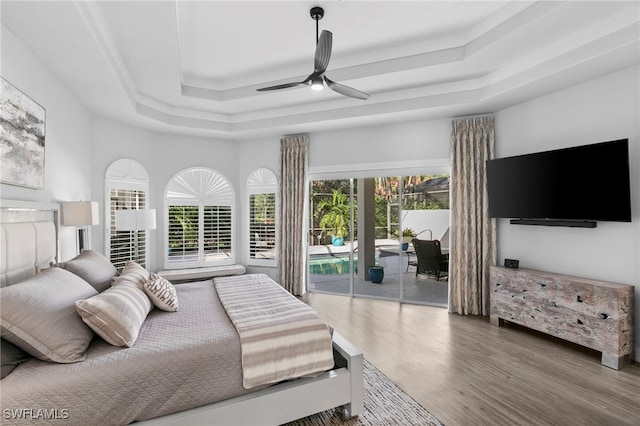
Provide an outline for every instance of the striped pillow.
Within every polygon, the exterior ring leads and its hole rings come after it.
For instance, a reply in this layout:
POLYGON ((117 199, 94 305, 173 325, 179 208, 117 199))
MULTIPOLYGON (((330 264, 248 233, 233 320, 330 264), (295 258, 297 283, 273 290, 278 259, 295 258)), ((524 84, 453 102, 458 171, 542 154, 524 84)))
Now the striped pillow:
POLYGON ((83 321, 97 334, 109 343, 115 346, 122 346, 131 347, 137 339, 140 328, 152 308, 152 304, 144 292, 131 283, 120 283, 93 297, 75 302, 77 310, 83 321))
POLYGON ((145 282, 149 279, 149 272, 143 267, 139 264, 133 261, 128 261, 125 263, 125 267, 122 271, 119 276, 113 277, 112 282, 112 286, 116 286, 125 283, 130 283, 134 285, 141 290, 143 290, 145 282))
POLYGON ((166 311, 174 312, 178 310, 178 305, 177 294, 174 285, 163 277, 153 273, 151 273, 144 286, 144 290, 147 295, 155 306, 160 309, 166 311))

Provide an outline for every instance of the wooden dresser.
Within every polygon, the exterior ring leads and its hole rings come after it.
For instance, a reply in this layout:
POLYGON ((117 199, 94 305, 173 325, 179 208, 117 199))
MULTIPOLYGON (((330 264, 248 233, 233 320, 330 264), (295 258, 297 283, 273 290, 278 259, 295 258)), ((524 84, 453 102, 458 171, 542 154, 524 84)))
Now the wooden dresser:
POLYGON ((630 285, 618 284, 546 272, 524 269, 497 267, 491 267, 491 307, 490 318, 493 325, 502 325, 504 320, 534 329, 602 352, 602 364, 615 369, 621 369, 628 361, 633 348, 633 305, 634 287, 630 285))

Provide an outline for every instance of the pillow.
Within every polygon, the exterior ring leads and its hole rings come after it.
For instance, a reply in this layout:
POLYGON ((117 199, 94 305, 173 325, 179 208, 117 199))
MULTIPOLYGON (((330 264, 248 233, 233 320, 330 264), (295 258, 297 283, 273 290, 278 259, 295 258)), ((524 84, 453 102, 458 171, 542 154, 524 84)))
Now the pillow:
POLYGON ((25 352, 11 343, 1 338, 0 341, 1 374, 0 379, 3 379, 7 376, 21 363, 31 358, 30 355, 25 352))
POLYGON ((149 272, 143 267, 137 263, 133 261, 128 261, 125 263, 125 267, 122 271, 119 276, 112 278, 112 286, 116 286, 125 283, 129 283, 134 285, 143 292, 144 285, 149 278, 149 272))
POLYGON ((146 294, 134 284, 125 282, 112 287, 93 297, 76 302, 77 311, 87 325, 107 342, 115 346, 122 346, 131 347, 137 339, 140 328, 153 306, 146 294))
POLYGON ((84 352, 95 334, 86 326, 76 312, 75 301, 96 295, 97 291, 87 282, 67 270, 60 268, 50 268, 37 275, 20 283, 0 289, 1 337, 41 360, 62 363, 71 363, 85 360, 84 352))
POLYGON ((116 269, 110 261, 105 256, 98 252, 91 250, 83 250, 79 255, 69 261, 58 263, 52 265, 68 270, 86 281, 94 287, 99 293, 110 287, 112 279, 117 273, 116 269))
POLYGON ((160 309, 166 311, 174 312, 178 310, 178 305, 177 294, 174 285, 164 278, 154 273, 151 273, 148 280, 144 283, 144 291, 155 306, 160 309))

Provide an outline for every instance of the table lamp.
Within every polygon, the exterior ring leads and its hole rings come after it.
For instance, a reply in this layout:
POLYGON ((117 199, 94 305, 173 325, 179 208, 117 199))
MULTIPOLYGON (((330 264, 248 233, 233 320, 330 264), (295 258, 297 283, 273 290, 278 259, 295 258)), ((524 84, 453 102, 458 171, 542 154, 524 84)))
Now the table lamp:
POLYGON ((139 231, 156 229, 156 209, 129 209, 127 210, 115 210, 115 229, 118 231, 129 231, 134 232, 134 254, 136 261, 138 258, 138 233, 139 231))
POLYGON ((78 227, 76 237, 77 253, 82 252, 85 248, 89 248, 88 239, 88 231, 87 226, 99 225, 99 221, 98 202, 88 201, 76 201, 72 202, 62 202, 62 212, 61 219, 62 225, 69 226, 74 226, 78 227))

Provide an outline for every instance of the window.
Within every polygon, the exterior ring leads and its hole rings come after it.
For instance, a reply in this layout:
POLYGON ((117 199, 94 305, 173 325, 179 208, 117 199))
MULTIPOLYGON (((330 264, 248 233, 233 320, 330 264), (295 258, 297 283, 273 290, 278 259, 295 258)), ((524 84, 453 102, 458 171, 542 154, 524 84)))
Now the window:
POLYGON ((165 268, 182 268, 219 265, 229 265, 234 263, 233 240, 233 205, 235 201, 233 189, 225 178, 216 171, 205 168, 191 168, 181 172, 172 179, 168 185, 165 198, 167 220, 165 268))
POLYGON ((145 267, 149 264, 149 256, 148 231, 117 231, 115 225, 115 211, 123 209, 146 209, 148 205, 149 179, 146 170, 136 161, 129 159, 120 159, 110 165, 105 175, 105 217, 108 218, 105 228, 105 251, 106 255, 117 269, 121 270, 124 266, 126 261, 132 260, 145 267))
POLYGON ((249 258, 247 263, 253 265, 276 266, 276 202, 277 178, 273 172, 265 168, 261 168, 254 171, 249 177, 247 181, 247 191, 249 199, 249 258))

